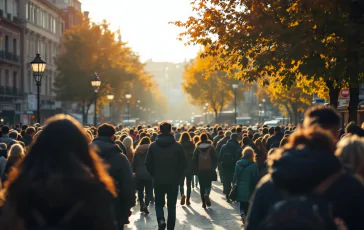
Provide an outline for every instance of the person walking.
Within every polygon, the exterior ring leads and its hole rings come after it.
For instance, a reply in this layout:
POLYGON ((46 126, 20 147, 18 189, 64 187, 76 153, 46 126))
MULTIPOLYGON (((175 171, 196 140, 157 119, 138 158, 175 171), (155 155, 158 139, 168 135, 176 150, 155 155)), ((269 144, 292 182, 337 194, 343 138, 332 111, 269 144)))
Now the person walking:
POLYGON ((123 229, 125 224, 129 224, 129 218, 131 214, 130 208, 135 205, 135 190, 134 181, 130 165, 127 158, 122 152, 120 148, 114 143, 116 130, 114 126, 106 123, 99 126, 97 130, 98 136, 94 139, 92 143, 100 157, 109 165, 109 175, 114 179, 117 192, 117 197, 114 201, 114 210, 119 229, 123 229))
POLYGON ((71 230, 84 229, 96 230, 100 229, 111 230, 116 229, 111 211, 111 198, 117 195, 113 181, 104 168, 100 159, 89 146, 85 132, 80 124, 73 118, 67 115, 58 115, 46 121, 46 126, 30 148, 26 157, 15 166, 17 170, 10 171, 9 179, 5 186, 3 197, 5 201, 0 218, 0 225, 2 230, 49 229, 58 229, 62 228, 71 230))
POLYGON ((133 139, 129 136, 127 137, 123 140, 123 145, 125 146, 127 159, 128 159, 131 165, 133 157, 134 156, 133 139))
POLYGON ((242 152, 242 159, 236 163, 235 171, 233 180, 237 185, 237 201, 240 202, 240 216, 244 225, 246 215, 248 211, 249 204, 250 198, 253 192, 255 187, 259 180, 259 173, 257 164, 255 162, 255 155, 254 150, 250 147, 246 147, 242 152))
POLYGON ((178 187, 185 171, 187 167, 187 162, 183 147, 181 144, 176 142, 174 136, 171 134, 172 130, 171 124, 167 122, 162 122, 159 126, 160 133, 155 142, 150 145, 147 156, 146 161, 147 170, 152 176, 154 180, 155 196, 155 206, 158 225, 158 229, 162 230, 166 228, 170 230, 174 229, 176 218, 176 207, 178 192, 178 187), (163 208, 165 205, 165 197, 167 194, 168 220, 166 225, 163 208))
POLYGON ((219 162, 223 172, 224 172, 223 188, 223 192, 226 196, 226 200, 230 203, 229 195, 231 188, 236 163, 240 158, 240 152, 239 154, 240 146, 238 140, 238 134, 232 134, 230 139, 221 149, 219 156, 219 162))
POLYGON ((212 181, 217 181, 216 167, 217 169, 218 159, 215 148, 211 145, 213 144, 208 138, 207 134, 203 133, 200 137, 200 141, 194 151, 193 158, 194 166, 194 170, 199 179, 200 189, 200 194, 202 202, 202 208, 211 207, 211 201, 209 196, 211 191, 212 181))
POLYGON ((5 169, 3 173, 2 180, 4 182, 8 180, 8 176, 11 171, 13 168, 18 162, 19 161, 25 157, 24 151, 23 147, 19 144, 13 144, 10 148, 8 153, 8 157, 7 162, 5 169))
POLYGON ((9 137, 10 129, 8 126, 3 126, 1 129, 2 135, 0 139, 0 143, 5 143, 7 146, 9 150, 11 146, 11 145, 16 144, 16 140, 15 142, 12 138, 9 137))
POLYGON ((279 147, 280 142, 283 138, 284 137, 284 133, 281 131, 281 127, 278 126, 274 128, 274 135, 270 137, 267 141, 266 148, 268 152, 272 147, 279 147))
POLYGON ((153 195, 153 183, 152 178, 147 169, 145 163, 146 158, 147 154, 151 141, 149 137, 143 137, 140 141, 137 147, 133 158, 132 165, 133 172, 135 173, 136 185, 138 192, 138 198, 140 205, 140 211, 146 214, 150 214, 149 213, 148 207, 153 195), (145 199, 144 196, 144 190, 145 192, 145 199))
POLYGON ((33 138, 36 132, 34 128, 32 127, 28 127, 25 131, 25 136, 21 139, 22 143, 23 141, 26 147, 27 146, 31 145, 32 141, 33 143, 33 138))
POLYGON ((188 165, 187 169, 185 171, 184 176, 183 176, 180 184, 181 202, 180 204, 183 205, 188 204, 186 205, 191 205, 191 200, 190 202, 191 194, 191 188, 193 176, 193 162, 192 160, 195 147, 188 132, 184 132, 180 137, 179 143, 183 146, 188 165), (186 179, 187 191, 187 197, 186 197, 184 189, 185 181, 186 179))

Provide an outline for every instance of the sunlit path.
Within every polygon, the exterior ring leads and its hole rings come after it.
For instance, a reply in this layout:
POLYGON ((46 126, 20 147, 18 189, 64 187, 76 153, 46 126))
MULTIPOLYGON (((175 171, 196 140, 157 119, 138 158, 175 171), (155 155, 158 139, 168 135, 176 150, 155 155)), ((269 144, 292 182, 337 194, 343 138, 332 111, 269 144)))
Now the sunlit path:
MULTIPOLYGON (((215 182, 211 193, 212 205, 211 207, 205 210, 202 208, 200 199, 199 188, 193 188, 191 197, 192 205, 188 206, 185 205, 181 207, 178 199, 177 210, 176 230, 183 229, 242 229, 240 220, 238 203, 234 203, 230 204, 226 202, 222 193, 222 186, 220 182, 215 182)), ((125 229, 158 229, 154 206, 152 203, 150 209, 150 214, 147 216, 139 212, 139 204, 133 210, 133 214, 130 219, 130 225, 125 229)), ((167 209, 165 209, 165 213, 167 213, 167 209)))

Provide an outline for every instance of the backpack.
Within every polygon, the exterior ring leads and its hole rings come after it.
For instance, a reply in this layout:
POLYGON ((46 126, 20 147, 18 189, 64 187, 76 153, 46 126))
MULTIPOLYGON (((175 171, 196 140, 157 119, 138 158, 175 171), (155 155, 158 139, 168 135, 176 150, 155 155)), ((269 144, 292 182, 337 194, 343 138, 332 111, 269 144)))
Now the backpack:
POLYGON ((227 148, 226 147, 226 151, 223 152, 222 159, 222 164, 220 164, 224 167, 234 167, 236 162, 236 153, 231 152, 231 150, 227 148))
POLYGON ((297 196, 291 196, 284 191, 280 191, 284 200, 279 201, 273 205, 268 214, 260 226, 259 230, 336 230, 338 229, 335 223, 335 220, 332 214, 332 206, 321 196, 332 183, 335 182, 342 173, 336 174, 326 179, 312 192, 308 194, 304 194, 297 196))
POLYGON ((212 161, 210 151, 211 153, 211 145, 206 151, 202 151, 200 148, 199 158, 198 167, 199 171, 208 171, 212 169, 212 161))

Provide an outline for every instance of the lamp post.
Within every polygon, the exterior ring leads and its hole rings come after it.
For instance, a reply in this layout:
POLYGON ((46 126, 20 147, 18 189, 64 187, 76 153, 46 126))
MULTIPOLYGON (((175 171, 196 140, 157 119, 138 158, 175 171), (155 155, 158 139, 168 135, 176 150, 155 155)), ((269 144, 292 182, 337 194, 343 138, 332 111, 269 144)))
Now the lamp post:
POLYGON ((109 94, 108 96, 107 94, 107 99, 109 100, 109 104, 110 116, 110 120, 112 124, 113 122, 113 118, 112 103, 113 99, 114 101, 114 96, 113 94, 109 94))
POLYGON ((38 52, 34 60, 30 62, 32 68, 34 80, 35 80, 37 88, 37 123, 41 124, 40 123, 40 88, 42 79, 46 66, 46 62, 43 60, 38 52))
POLYGON ((126 100, 127 98, 128 108, 128 123, 130 120, 130 100, 132 96, 129 91, 125 96, 126 100))
POLYGON ((239 85, 237 84, 232 84, 232 86, 234 90, 234 110, 235 120, 234 124, 238 123, 237 122, 237 90, 239 85))
POLYGON ((100 78, 97 75, 97 73, 94 73, 94 75, 91 81, 91 85, 93 88, 95 93, 95 97, 94 108, 95 106, 94 113, 94 126, 97 127, 97 98, 98 94, 97 96, 101 83, 101 82, 100 78))

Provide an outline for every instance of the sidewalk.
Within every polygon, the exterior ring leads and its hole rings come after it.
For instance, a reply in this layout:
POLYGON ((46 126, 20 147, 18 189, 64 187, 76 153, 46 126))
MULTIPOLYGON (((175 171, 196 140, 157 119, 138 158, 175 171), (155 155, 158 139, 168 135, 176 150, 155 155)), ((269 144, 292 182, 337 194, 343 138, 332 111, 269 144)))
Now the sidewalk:
MULTIPOLYGON (((226 202, 225 198, 222 194, 222 186, 220 182, 214 182, 210 197, 212 201, 212 206, 205 210, 202 208, 202 204, 200 199, 199 188, 193 188, 191 196, 191 206, 187 206, 185 205, 181 207, 180 200, 178 200, 177 207, 177 213, 176 230, 205 229, 227 229, 229 230, 242 229, 239 213, 239 203, 234 203, 230 204, 226 202)), ((139 212, 139 204, 133 210, 133 214, 130 218, 130 223, 125 229, 131 230, 138 229, 148 229, 153 230, 158 229, 154 206, 152 203, 149 208, 150 213, 149 215, 145 215, 139 212)), ((165 207, 165 215, 167 211, 165 207)))

